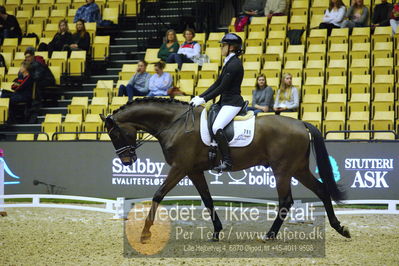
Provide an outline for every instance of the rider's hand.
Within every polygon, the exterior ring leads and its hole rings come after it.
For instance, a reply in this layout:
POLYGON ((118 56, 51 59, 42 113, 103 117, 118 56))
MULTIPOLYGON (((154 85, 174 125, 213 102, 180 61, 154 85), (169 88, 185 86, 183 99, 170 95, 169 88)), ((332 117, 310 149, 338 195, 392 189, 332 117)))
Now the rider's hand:
POLYGON ((205 103, 205 102, 204 98, 198 97, 200 96, 196 96, 190 101, 190 105, 194 107, 198 106, 205 103))

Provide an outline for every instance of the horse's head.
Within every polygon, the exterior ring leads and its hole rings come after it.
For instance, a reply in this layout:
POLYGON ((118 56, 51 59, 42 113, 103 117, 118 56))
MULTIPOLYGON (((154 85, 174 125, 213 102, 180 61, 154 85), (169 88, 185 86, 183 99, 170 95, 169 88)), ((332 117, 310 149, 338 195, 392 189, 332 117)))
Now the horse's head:
POLYGON ((106 127, 111 140, 116 150, 116 152, 120 159, 123 165, 130 165, 137 160, 136 150, 136 140, 137 130, 136 128, 123 123, 117 123, 114 119, 112 115, 106 116, 100 115, 102 120, 105 122, 105 127, 106 127))

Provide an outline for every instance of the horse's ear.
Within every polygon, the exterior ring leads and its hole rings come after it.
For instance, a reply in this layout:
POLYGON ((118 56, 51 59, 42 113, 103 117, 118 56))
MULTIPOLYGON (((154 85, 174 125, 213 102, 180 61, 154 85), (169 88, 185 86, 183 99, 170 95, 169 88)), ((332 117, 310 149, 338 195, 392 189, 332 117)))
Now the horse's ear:
POLYGON ((105 122, 106 118, 103 114, 100 114, 100 118, 103 119, 101 120, 105 122))

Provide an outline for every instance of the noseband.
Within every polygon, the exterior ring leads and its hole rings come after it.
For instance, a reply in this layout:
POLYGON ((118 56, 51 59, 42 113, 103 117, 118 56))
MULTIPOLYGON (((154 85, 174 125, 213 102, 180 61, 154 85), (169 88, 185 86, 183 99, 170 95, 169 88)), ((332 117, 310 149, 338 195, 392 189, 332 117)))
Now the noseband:
MULTIPOLYGON (((113 126, 109 131, 108 134, 111 134, 112 131, 118 131, 124 143, 129 143, 125 135, 120 128, 115 122, 111 114, 105 119, 113 121, 112 122, 113 126)), ((127 145, 117 149, 116 150, 116 154, 119 156, 125 152, 128 151, 131 156, 135 154, 136 145, 127 145)))

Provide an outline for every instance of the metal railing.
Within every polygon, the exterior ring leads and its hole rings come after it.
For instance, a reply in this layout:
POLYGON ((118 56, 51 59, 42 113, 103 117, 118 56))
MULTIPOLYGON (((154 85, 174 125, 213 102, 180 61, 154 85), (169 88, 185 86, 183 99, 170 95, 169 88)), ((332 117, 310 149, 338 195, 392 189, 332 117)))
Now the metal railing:
POLYGON ((379 133, 391 133, 395 136, 393 140, 383 139, 348 139, 330 140, 326 140, 334 142, 338 141, 357 142, 395 142, 399 141, 398 136, 394 130, 332 130, 326 132, 324 137, 327 138, 327 135, 331 133, 343 133, 345 137, 345 135, 351 133, 369 133, 370 138, 370 134, 379 133))

